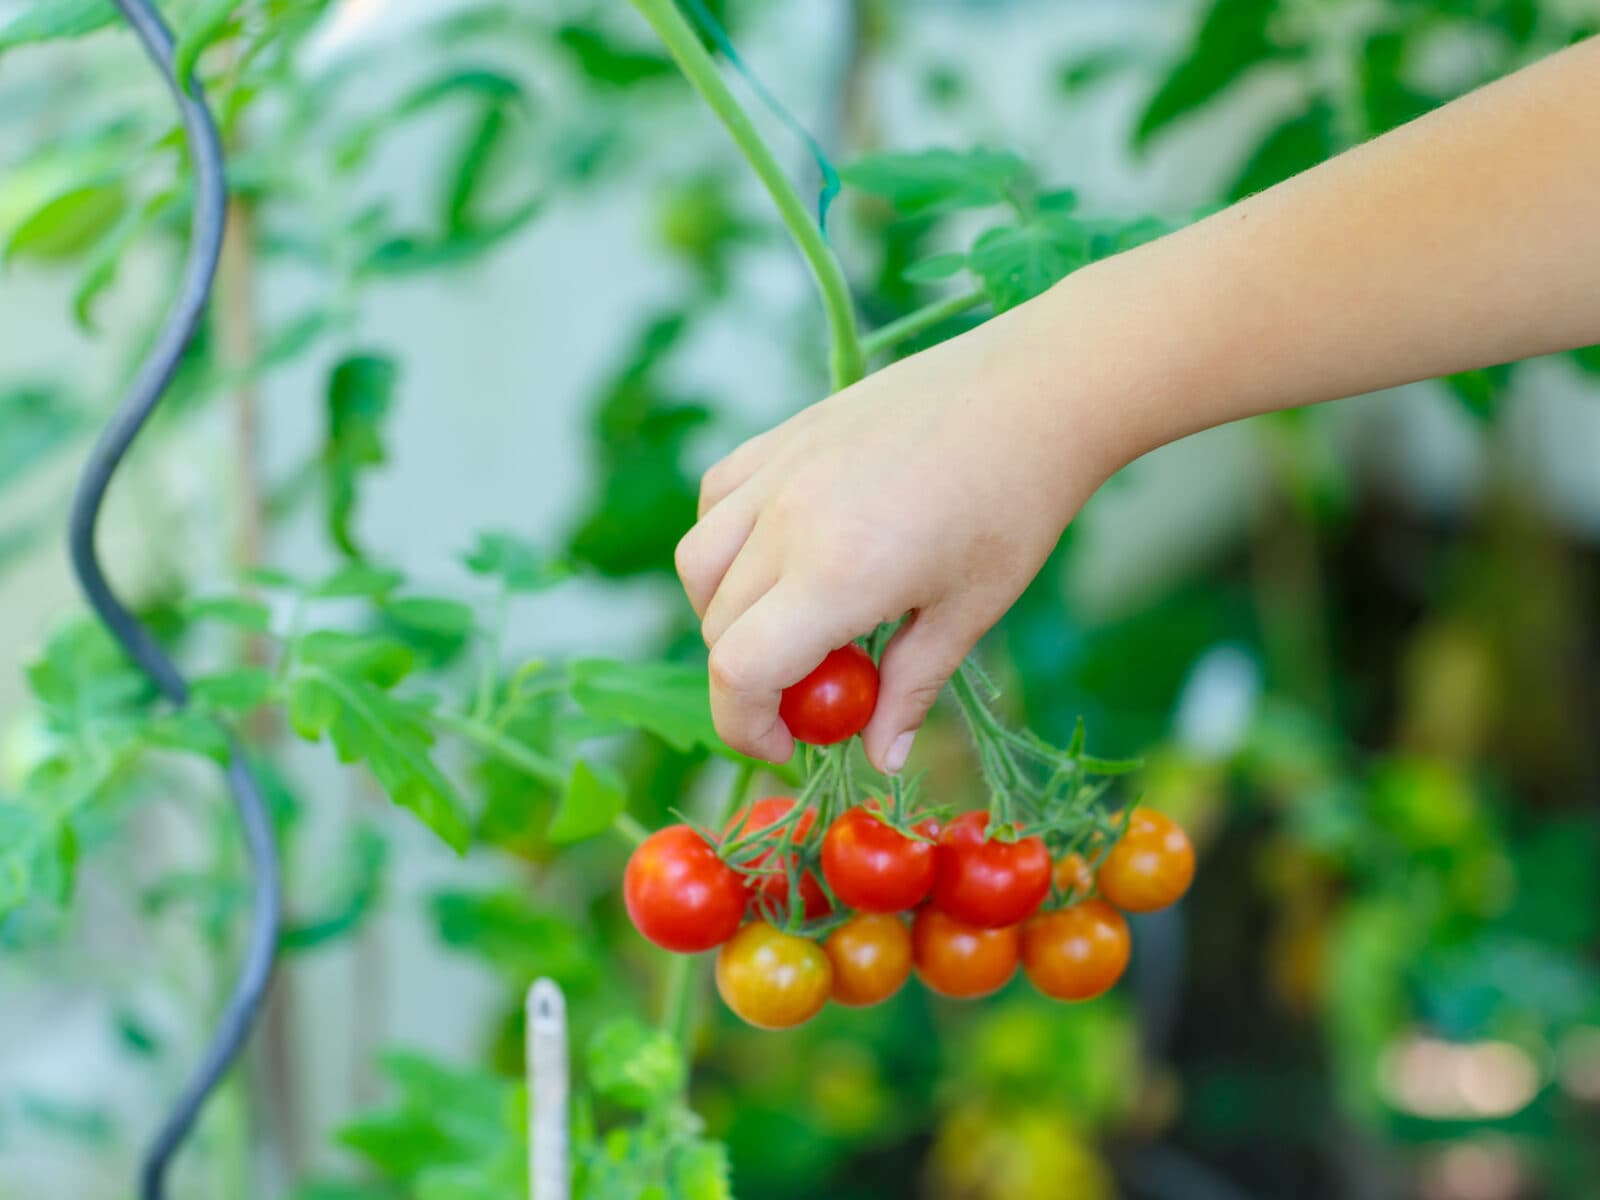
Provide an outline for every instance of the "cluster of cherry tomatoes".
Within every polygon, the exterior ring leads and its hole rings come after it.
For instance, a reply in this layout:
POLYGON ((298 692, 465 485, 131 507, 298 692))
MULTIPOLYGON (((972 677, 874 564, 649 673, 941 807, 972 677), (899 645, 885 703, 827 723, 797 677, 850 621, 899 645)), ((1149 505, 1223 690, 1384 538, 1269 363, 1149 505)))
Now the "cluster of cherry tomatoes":
MULTIPOLYGON (((840 815, 821 838, 821 881, 809 870, 793 885, 794 863, 772 862, 778 848, 758 849, 743 870, 733 865, 698 830, 677 824, 653 834, 631 857, 622 887, 629 915, 646 939, 681 954, 717 949, 717 986, 726 1005, 749 1023, 767 1029, 785 1029, 814 1017, 830 999, 853 1008, 880 1003, 898 992, 913 970, 931 991, 958 998, 985 996, 1005 986, 1020 965, 1036 989, 1058 1000, 1086 1000, 1103 993, 1121 978, 1131 948, 1125 912, 1150 912, 1182 897, 1194 873, 1194 851, 1182 829, 1157 811, 1135 809, 1124 834, 1102 857, 1097 871, 1078 853, 1054 862, 1040 837, 988 837, 988 813, 965 812, 941 828, 931 817, 898 829, 877 806, 857 806, 840 815), (788 910, 793 928, 781 928, 771 915, 788 910), (824 930, 819 941, 801 931, 819 926, 824 930)), ((761 831, 787 821, 792 845, 812 835, 816 813, 774 796, 741 811, 723 845, 760 845, 761 831)))
MULTIPOLYGON (((1194 851, 1183 829, 1157 811, 1135 808, 1113 838, 1101 837, 1055 860, 1044 838, 1010 825, 993 826, 989 812, 969 810, 943 822, 884 800, 849 807, 818 828, 819 810, 782 796, 745 805, 718 835, 681 823, 656 831, 633 852, 623 877, 626 909, 643 937, 679 954, 718 950, 715 978, 724 1003, 751 1025, 775 1030, 800 1025, 833 1001, 853 1008, 881 1003, 899 991, 914 970, 927 988, 946 997, 973 998, 996 992, 1021 968, 1040 993, 1061 1000, 1086 1000, 1107 991, 1125 971, 1132 947, 1124 912, 1149 912, 1172 904, 1185 893, 1194 873, 1194 851)), ((853 646, 838 651, 784 697, 783 717, 796 737, 816 745, 843 742, 864 727, 876 700, 877 671, 866 653, 853 646)))

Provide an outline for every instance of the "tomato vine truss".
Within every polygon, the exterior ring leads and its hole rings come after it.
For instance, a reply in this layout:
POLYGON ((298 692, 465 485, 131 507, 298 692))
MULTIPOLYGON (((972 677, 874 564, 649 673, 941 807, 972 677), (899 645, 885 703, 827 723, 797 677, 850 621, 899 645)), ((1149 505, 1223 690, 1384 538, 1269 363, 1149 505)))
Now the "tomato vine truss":
MULTIPOLYGON (((134 441, 159 404, 201 320, 213 286, 225 228, 227 191, 220 137, 198 83, 184 83, 176 72, 174 36, 148 0, 113 0, 165 81, 180 112, 193 167, 195 196, 189 252, 176 299, 155 342, 93 448, 76 489, 69 521, 69 554, 80 585, 94 611, 167 701, 179 707, 188 703, 189 688, 179 669, 109 585, 96 551, 95 531, 109 484, 134 441)), ((244 960, 216 1028, 196 1068, 161 1123, 140 1164, 140 1200, 163 1200, 167 1170, 207 1099, 242 1048, 265 997, 273 965, 279 925, 279 876, 271 826, 261 790, 237 741, 232 745, 225 774, 236 804, 254 874, 252 915, 244 960)))

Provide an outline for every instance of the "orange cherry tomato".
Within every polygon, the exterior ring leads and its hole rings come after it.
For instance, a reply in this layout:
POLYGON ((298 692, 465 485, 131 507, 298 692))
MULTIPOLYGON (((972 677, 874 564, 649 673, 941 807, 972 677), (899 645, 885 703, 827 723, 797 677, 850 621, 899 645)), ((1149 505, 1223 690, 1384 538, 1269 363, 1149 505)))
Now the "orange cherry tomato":
POLYGON ((912 941, 910 932, 899 917, 887 914, 859 913, 837 928, 825 941, 824 948, 833 969, 833 1000, 850 1007, 872 1006, 887 1000, 900 990, 912 970, 912 941))
POLYGON ((929 905, 917 911, 912 927, 913 957, 918 976, 930 990, 952 998, 971 998, 987 995, 1003 987, 1015 972, 1019 956, 1020 936, 1016 926, 984 928, 964 924, 929 905))
POLYGON ((1114 907, 1102 900, 1088 900, 1054 911, 1037 914, 1023 928, 1021 938, 1022 967, 1033 985, 1045 995, 1061 1000, 1086 1000, 1104 993, 1120 979, 1130 959, 1131 939, 1126 920, 1114 907))
POLYGON ((809 1020, 824 1007, 832 990, 833 974, 828 956, 815 942, 781 931, 763 920, 747 924, 718 950, 715 975, 719 995, 734 1013, 755 1027, 772 1030, 792 1028, 809 1020))
POLYGON ((1138 808, 1132 814, 1125 834, 1106 856, 1099 869, 1098 882, 1101 896, 1123 911, 1139 913, 1154 911, 1175 903, 1187 890, 1195 873, 1195 852, 1185 831, 1168 817, 1152 809, 1138 808))

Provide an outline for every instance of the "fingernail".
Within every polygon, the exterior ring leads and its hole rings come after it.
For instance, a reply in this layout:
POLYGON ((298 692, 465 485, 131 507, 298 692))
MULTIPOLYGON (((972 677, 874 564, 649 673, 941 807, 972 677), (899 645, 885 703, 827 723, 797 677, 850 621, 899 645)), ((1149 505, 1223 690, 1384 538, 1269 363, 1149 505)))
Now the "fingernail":
POLYGON ((909 756, 915 737, 915 731, 907 731, 898 736, 889 749, 885 761, 886 772, 890 774, 896 774, 903 768, 909 756))

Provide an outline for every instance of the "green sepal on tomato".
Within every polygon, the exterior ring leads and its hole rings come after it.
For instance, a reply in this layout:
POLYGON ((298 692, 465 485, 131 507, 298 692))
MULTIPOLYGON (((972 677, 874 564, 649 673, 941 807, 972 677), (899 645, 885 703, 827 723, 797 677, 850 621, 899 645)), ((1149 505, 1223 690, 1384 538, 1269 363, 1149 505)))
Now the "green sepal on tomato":
MULTIPOLYGON (((791 868, 798 869, 798 852, 780 857, 775 849, 763 849, 741 864, 759 905, 762 900, 787 912, 789 907, 791 868)), ((728 824, 724 835, 737 840, 763 833, 791 818, 796 802, 788 797, 767 797, 746 806, 728 824)), ((833 907, 813 872, 808 870, 800 877, 799 892, 805 921, 815 920, 828 914, 833 907)), ((808 840, 815 825, 816 812, 808 807, 793 818, 788 834, 791 844, 797 846, 808 840)), ((782 836, 775 831, 773 838, 782 836)))

